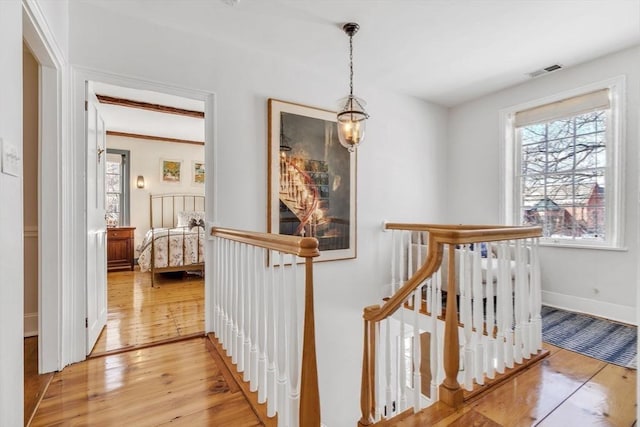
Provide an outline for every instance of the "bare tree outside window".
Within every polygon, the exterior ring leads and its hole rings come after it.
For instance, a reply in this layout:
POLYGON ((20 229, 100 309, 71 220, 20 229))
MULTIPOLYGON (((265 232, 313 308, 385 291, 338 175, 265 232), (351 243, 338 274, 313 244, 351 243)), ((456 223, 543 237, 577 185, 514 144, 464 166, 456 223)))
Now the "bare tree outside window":
POLYGON ((606 109, 581 114, 566 118, 525 126, 518 129, 520 152, 520 170, 519 181, 521 198, 520 203, 521 221, 528 225, 541 225, 545 237, 564 239, 587 239, 599 241, 606 240, 605 194, 606 186, 605 178, 606 164, 606 131, 607 119, 606 109))

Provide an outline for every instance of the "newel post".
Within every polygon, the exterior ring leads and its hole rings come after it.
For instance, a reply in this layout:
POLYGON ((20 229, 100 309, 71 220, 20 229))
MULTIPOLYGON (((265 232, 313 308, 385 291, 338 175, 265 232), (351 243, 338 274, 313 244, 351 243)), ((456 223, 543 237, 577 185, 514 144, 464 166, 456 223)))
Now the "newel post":
POLYGON ((313 289, 313 259, 310 257, 305 257, 305 305, 304 328, 302 356, 299 425, 307 427, 320 427, 321 423, 319 392, 318 382, 315 340, 315 323, 313 289))
POLYGON ((358 422, 359 427, 369 426, 374 424, 375 399, 375 386, 374 382, 375 374, 375 327, 376 323, 367 319, 367 314, 380 308, 379 306, 371 306, 364 309, 364 339, 362 368, 361 391, 361 418, 358 422))
POLYGON ((459 369, 459 349, 458 326, 458 318, 456 297, 455 266, 455 245, 449 243, 448 266, 447 298, 445 319, 444 344, 444 364, 445 378, 439 389, 440 400, 452 407, 456 408, 462 405, 463 401, 463 391, 458 382, 457 377, 459 369))

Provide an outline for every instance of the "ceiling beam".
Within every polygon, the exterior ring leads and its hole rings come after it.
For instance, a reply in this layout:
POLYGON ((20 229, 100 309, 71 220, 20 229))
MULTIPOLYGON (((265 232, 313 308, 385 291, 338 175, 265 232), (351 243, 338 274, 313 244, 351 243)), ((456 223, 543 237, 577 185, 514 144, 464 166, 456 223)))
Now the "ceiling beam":
POLYGON ((108 131, 105 133, 109 136, 117 136, 135 138, 140 139, 160 141, 166 142, 183 143, 189 144, 200 145, 204 146, 205 143, 202 141, 198 141, 181 139, 164 137, 159 136, 145 135, 132 133, 113 131, 108 131))
POLYGON ((100 103, 140 109, 157 112, 203 119, 204 117, 204 112, 179 108, 144 102, 109 96, 96 94, 97 97, 100 103))

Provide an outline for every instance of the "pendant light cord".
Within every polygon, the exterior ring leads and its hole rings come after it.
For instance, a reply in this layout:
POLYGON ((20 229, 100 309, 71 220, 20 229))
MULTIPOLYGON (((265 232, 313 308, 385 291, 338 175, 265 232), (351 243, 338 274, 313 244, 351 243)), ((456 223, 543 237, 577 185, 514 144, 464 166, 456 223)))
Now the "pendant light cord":
POLYGON ((353 51, 352 40, 353 36, 351 34, 349 37, 350 57, 349 55, 350 69, 350 95, 352 98, 353 94, 353 51))

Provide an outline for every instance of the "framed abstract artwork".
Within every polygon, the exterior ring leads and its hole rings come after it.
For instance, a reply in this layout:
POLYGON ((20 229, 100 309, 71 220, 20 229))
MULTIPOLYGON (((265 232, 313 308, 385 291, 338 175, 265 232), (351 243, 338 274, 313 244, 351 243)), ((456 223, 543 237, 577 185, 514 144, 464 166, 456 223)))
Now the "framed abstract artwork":
POLYGON ((181 172, 182 160, 175 160, 161 159, 161 182, 166 183, 181 183, 181 172))
POLYGON ((192 161, 192 184, 196 184, 201 185, 205 183, 205 163, 201 161, 192 161))
POLYGON ((268 220, 268 232, 274 233, 318 238, 321 255, 317 260, 322 261, 355 258, 357 254, 356 247, 356 153, 351 153, 341 146, 338 140, 335 112, 273 99, 268 99, 268 220))

